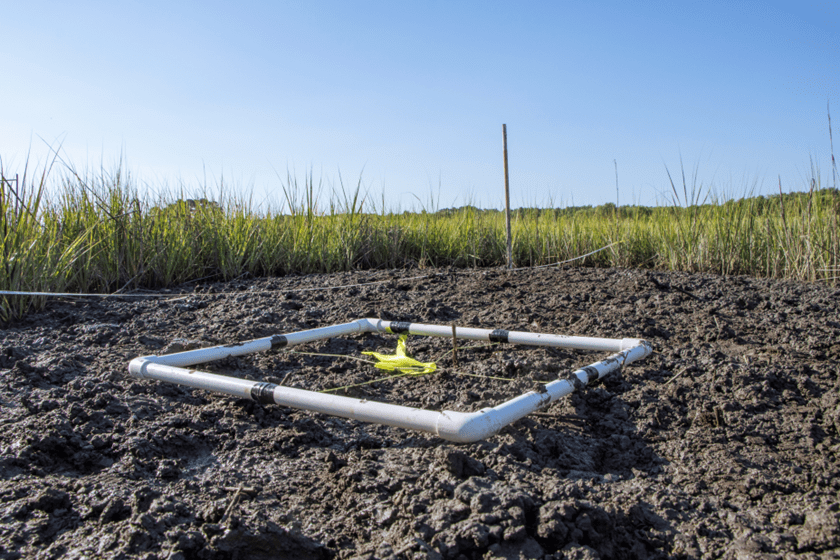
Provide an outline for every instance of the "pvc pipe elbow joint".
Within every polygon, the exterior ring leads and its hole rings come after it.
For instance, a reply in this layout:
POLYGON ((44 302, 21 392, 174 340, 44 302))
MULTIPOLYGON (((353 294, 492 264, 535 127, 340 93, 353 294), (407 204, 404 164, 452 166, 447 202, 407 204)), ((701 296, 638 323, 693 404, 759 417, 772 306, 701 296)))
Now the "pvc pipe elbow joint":
POLYGON ((359 325, 359 333, 366 333, 377 332, 378 328, 378 325, 382 323, 382 319, 367 318, 363 318, 355 321, 355 323, 359 325))
POLYGON ((631 349, 642 346, 645 350, 644 358, 652 353, 652 347, 651 343, 647 341, 642 339, 628 338, 623 338, 621 341, 621 351, 631 349))
POLYGON ((503 426, 495 417, 493 409, 486 408, 476 412, 467 413, 452 411, 441 411, 435 429, 438 436, 446 440, 458 443, 470 443, 483 440, 497 433, 503 426))
POLYGON ((150 361, 155 356, 145 356, 141 357, 137 357, 130 361, 128 369, 131 376, 137 379, 145 379, 146 377, 144 373, 144 364, 150 361))

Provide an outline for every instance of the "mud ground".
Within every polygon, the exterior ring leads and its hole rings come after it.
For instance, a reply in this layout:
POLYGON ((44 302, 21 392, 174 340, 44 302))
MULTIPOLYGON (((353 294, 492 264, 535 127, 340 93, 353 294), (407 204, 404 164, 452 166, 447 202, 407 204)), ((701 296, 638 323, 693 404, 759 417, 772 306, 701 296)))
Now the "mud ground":
MULTIPOLYGON (((29 558, 257 559, 262 558, 500 559, 505 558, 840 558, 840 291, 828 285, 618 269, 569 268, 518 271, 488 270, 386 271, 255 279, 180 287, 181 299, 51 300, 46 309, 0 331, 0 559, 29 558), (479 443, 458 446, 428 435, 251 402, 129 377, 126 366, 133 357, 245 340, 353 320, 362 317, 605 337, 642 337, 652 342, 657 352, 479 443)), ((386 374, 357 360, 365 350, 394 351, 396 335, 360 335, 214 363, 204 369, 307 389, 345 387, 344 394, 429 408, 472 411, 522 393, 605 355, 463 342, 455 368, 448 353, 451 340, 409 337, 409 350, 422 361, 438 360, 438 373, 358 385, 386 374)))

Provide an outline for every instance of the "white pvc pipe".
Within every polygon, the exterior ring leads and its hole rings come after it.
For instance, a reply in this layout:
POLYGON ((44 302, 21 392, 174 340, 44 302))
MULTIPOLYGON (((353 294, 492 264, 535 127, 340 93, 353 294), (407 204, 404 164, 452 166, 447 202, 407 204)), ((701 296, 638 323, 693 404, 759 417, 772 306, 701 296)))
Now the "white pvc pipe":
POLYGON ((451 327, 383 321, 376 319, 363 319, 349 323, 256 340, 237 345, 221 346, 169 355, 136 358, 128 364, 131 375, 138 378, 154 379, 267 403, 271 403, 363 421, 428 432, 453 442, 475 442, 495 434, 503 427, 555 401, 592 381, 635 361, 645 358, 652 352, 651 344, 637 339, 599 339, 479 329, 457 329, 457 338, 514 342, 533 345, 585 349, 600 349, 622 347, 616 354, 574 372, 567 377, 544 385, 543 390, 526 393, 494 407, 471 413, 451 411, 434 411, 285 387, 269 383, 246 380, 181 368, 217 359, 353 333, 368 332, 388 332, 451 337, 451 327))
MULTIPOLYGON (((640 339, 612 339, 533 333, 498 329, 494 330, 463 327, 455 327, 456 338, 471 340, 554 347, 574 349, 617 352, 641 344, 640 339)), ((448 326, 378 320, 379 319, 363 319, 358 322, 367 322, 373 330, 380 332, 397 333, 406 333, 414 335, 446 337, 452 337, 452 327, 448 326)))
POLYGON ((286 334, 257 339, 240 343, 199 349, 165 355, 146 356, 142 358, 157 363, 180 367, 199 364, 242 355, 311 342, 327 338, 351 334, 369 332, 367 323, 363 320, 353 322, 286 334))

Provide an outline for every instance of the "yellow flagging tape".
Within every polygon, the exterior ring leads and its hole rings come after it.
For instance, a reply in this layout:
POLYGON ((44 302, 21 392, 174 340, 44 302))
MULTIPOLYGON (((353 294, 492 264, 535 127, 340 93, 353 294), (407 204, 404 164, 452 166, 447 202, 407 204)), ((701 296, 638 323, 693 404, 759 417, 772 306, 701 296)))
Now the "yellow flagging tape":
POLYGON ((372 352, 362 352, 362 354, 374 357, 377 361, 375 367, 388 371, 399 371, 406 374, 413 375, 422 375, 431 373, 436 370, 436 364, 432 362, 423 363, 407 355, 406 348, 406 343, 407 335, 404 334, 399 337, 396 350, 394 355, 389 355, 372 352))

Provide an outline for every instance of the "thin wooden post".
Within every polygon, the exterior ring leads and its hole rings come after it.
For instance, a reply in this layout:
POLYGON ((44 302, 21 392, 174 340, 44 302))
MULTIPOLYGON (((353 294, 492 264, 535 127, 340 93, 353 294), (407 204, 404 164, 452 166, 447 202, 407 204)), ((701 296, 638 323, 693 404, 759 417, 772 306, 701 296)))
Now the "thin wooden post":
POLYGON ((452 343, 453 347, 452 352, 453 360, 453 364, 456 368, 458 366, 457 351, 456 325, 454 323, 451 325, 452 329, 452 343))
POLYGON ((506 242, 507 246, 507 264, 508 268, 513 268, 512 253, 512 241, 511 226, 510 211, 509 188, 508 160, 507 143, 506 124, 503 124, 504 167, 505 181, 506 226, 506 230, 507 238, 506 242))
POLYGON ((834 155, 833 146, 833 141, 831 124, 830 113, 830 106, 827 100, 827 108, 829 131, 830 143, 832 170, 834 182, 834 188, 837 189, 837 167, 834 155))
POLYGON ((614 158, 615 173, 616 181, 616 209, 618 208, 619 204, 619 190, 618 175, 617 166, 617 162, 614 158))

